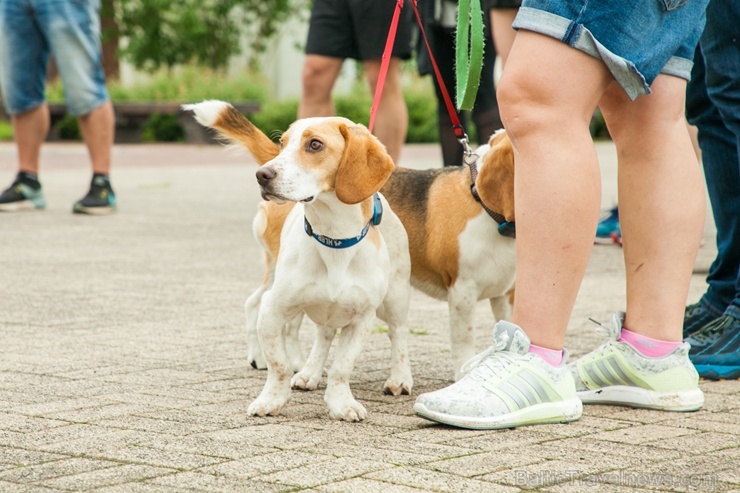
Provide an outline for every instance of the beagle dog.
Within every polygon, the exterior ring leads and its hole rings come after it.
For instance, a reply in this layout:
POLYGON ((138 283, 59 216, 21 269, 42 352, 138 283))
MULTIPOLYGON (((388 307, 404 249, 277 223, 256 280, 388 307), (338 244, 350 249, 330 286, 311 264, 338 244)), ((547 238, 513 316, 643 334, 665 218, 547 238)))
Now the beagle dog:
MULTIPOLYGON (((365 127, 344 118, 304 118, 294 122, 280 138, 280 149, 255 173, 263 198, 273 205, 278 221, 263 207, 254 224, 270 261, 269 280, 260 292, 256 321, 258 339, 267 364, 268 376, 261 394, 248 408, 249 415, 277 415, 289 400, 291 388, 312 390, 317 388, 335 333, 340 330, 334 362, 328 372, 325 399, 331 418, 358 422, 366 417, 365 407, 354 399, 349 384, 353 368, 377 315, 388 323, 391 342, 391 374, 383 387, 387 394, 409 394, 413 384, 407 348, 407 316, 410 294, 410 264, 408 240, 404 227, 379 191, 394 169, 394 163, 380 142, 365 127), (307 360, 301 367, 295 331, 304 313, 317 325, 316 341, 307 360)), ((186 106, 201 124, 217 129, 229 139, 235 133, 246 136, 251 129, 231 105, 216 100, 186 106)))
MULTIPOLYGON (((477 148, 474 166, 475 176, 471 187, 471 172, 466 166, 419 170, 397 167, 380 190, 402 223, 408 235, 411 264, 411 285, 431 297, 448 302, 452 367, 456 381, 460 377, 462 364, 476 354, 474 337, 473 314, 477 301, 489 300, 495 320, 509 320, 513 304, 515 275, 515 243, 511 231, 514 220, 514 157, 512 145, 504 129, 493 134, 487 144, 477 148), (476 189, 478 196, 470 192, 476 189)), ((294 204, 270 201, 261 203, 253 224, 253 232, 266 251, 266 273, 262 286, 247 299, 245 306, 250 364, 257 369, 265 369, 266 363, 257 335, 257 314, 262 296, 272 284, 282 227, 294 204)), ((259 164, 265 164, 279 154, 280 148, 244 116, 235 111, 223 110, 219 120, 209 125, 228 141, 247 148, 259 164)), ((297 372, 302 366, 303 356, 297 344, 297 331, 303 317, 299 315, 288 324, 287 348, 292 366, 297 372)))

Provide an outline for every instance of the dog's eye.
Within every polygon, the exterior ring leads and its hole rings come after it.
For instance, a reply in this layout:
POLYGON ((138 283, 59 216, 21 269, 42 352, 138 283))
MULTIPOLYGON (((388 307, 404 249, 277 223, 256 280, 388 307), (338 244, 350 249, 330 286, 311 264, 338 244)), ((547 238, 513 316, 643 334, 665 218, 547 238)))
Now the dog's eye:
POLYGON ((316 152, 320 151, 324 148, 324 144, 320 141, 315 139, 308 141, 307 148, 308 152, 316 152))

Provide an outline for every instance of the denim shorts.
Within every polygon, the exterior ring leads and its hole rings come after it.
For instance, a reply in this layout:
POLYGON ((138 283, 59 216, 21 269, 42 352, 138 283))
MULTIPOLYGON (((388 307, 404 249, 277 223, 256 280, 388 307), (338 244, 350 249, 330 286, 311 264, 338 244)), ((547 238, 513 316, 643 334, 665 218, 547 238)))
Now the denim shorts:
POLYGON ((523 29, 550 36, 603 61, 615 79, 632 100, 641 95, 650 94, 650 86, 660 72, 689 80, 695 48, 702 33, 705 22, 705 11, 709 0, 524 0, 513 25, 516 30, 523 29))
POLYGON ((45 101, 45 84, 49 54, 53 55, 64 86, 68 112, 73 115, 84 115, 102 105, 108 98, 101 62, 100 0, 0 0, 0 82, 5 107, 9 114, 16 114, 33 109, 45 101))

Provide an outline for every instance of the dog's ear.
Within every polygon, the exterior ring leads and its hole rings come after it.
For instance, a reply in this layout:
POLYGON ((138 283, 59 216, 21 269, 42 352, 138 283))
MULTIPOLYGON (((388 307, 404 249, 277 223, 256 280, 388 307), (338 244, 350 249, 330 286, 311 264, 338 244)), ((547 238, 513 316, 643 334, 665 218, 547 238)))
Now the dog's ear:
POLYGON ((216 130, 218 137, 227 143, 239 145, 248 149, 260 166, 274 158, 279 154, 279 147, 248 119, 228 103, 216 100, 208 100, 200 103, 183 105, 183 110, 192 110, 197 121, 202 125, 216 130))
POLYGON ((476 187, 482 202, 490 209, 501 213, 508 222, 515 222, 514 195, 514 178, 515 172, 513 147, 509 138, 503 131, 495 134, 490 140, 490 149, 483 157, 483 164, 476 179, 476 187))
POLYGON ((380 141, 363 125, 355 125, 349 126, 340 122, 339 129, 345 140, 345 145, 342 157, 335 178, 335 192, 339 200, 347 204, 355 204, 364 200, 380 190, 395 168, 395 164, 380 141))

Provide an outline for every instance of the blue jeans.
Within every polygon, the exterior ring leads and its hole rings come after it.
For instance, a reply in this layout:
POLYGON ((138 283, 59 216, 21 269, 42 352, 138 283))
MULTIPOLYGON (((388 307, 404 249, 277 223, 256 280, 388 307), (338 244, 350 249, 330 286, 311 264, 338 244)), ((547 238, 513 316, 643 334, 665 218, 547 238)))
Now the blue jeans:
POLYGON ((687 115, 689 122, 698 127, 698 137, 710 200, 717 230, 717 256, 710 268, 707 280, 709 288, 700 301, 714 311, 728 313, 740 319, 740 75, 740 24, 740 4, 735 0, 712 0, 707 10, 706 28, 700 40, 695 59, 695 64, 687 91, 687 115))
POLYGON ((677 76, 689 79, 694 51, 704 26, 704 13, 708 0, 524 0, 513 24, 514 29, 524 29, 550 36, 603 61, 615 79, 632 100, 641 95, 650 94, 650 86, 659 73, 677 76))
POLYGON ((49 53, 53 54, 63 83, 69 113, 73 115, 84 115, 102 105, 108 98, 101 63, 100 20, 99 16, 100 0, 0 0, 0 82, 5 106, 9 114, 18 114, 32 109, 45 102, 45 82, 49 53))

